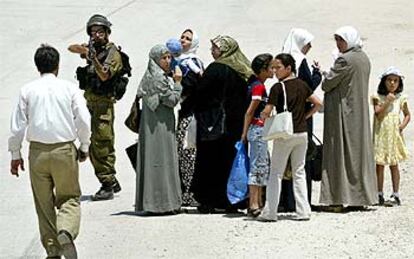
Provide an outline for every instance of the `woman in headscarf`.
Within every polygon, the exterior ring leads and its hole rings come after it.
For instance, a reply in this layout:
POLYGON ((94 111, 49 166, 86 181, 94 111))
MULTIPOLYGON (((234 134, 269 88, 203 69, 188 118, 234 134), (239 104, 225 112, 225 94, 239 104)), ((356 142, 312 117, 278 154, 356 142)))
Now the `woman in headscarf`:
POLYGON ((173 79, 167 76, 170 72, 171 55, 165 45, 156 45, 151 50, 149 54, 149 60, 147 69, 139 85, 137 96, 142 98, 142 111, 139 132, 139 142, 137 162, 136 189, 136 197, 135 210, 138 212, 147 212, 159 214, 178 211, 181 205, 181 192, 178 168, 178 162, 177 149, 175 135, 175 123, 174 108, 179 102, 182 88, 181 85, 181 70, 173 71, 173 79))
MULTIPOLYGON (((311 43, 314 37, 309 31, 299 28, 292 28, 285 40, 282 50, 283 53, 291 54, 295 60, 296 64, 297 77, 306 82, 312 91, 313 92, 321 82, 322 78, 318 62, 314 61, 311 69, 307 61, 306 56, 312 46, 311 43)), ((293 183, 291 179, 290 180, 284 179, 282 182, 282 194, 280 200, 280 205, 284 211, 295 211, 295 201, 293 191, 293 183)), ((311 203, 312 183, 311 175, 312 175, 314 169, 313 162, 307 157, 305 166, 307 186, 309 203, 311 203)), ((313 120, 311 115, 307 120, 308 145, 312 143, 313 125, 313 120)), ((311 110, 312 106, 310 102, 306 102, 305 107, 305 113, 311 110)))
POLYGON ((225 209, 229 212, 235 209, 229 202, 226 194, 228 178, 236 152, 235 143, 240 140, 243 128, 244 115, 249 103, 247 91, 247 80, 253 73, 250 67, 250 62, 240 50, 237 42, 229 36, 218 36, 211 40, 211 52, 215 61, 208 66, 197 88, 196 95, 195 115, 197 120, 197 152, 195 169, 192 188, 196 199, 200 204, 199 211, 203 213, 211 213, 216 208, 225 209))
POLYGON ((181 82, 183 89, 181 96, 181 107, 178 118, 177 139, 180 177, 182 190, 182 206, 196 206, 197 204, 191 191, 190 192, 190 187, 194 172, 194 168, 196 153, 195 143, 189 143, 190 136, 188 131, 190 123, 195 123, 193 115, 194 99, 194 92, 201 78, 204 68, 200 58, 195 54, 199 46, 199 39, 196 33, 190 29, 186 29, 181 35, 180 40, 182 48, 182 53, 178 58, 178 63, 183 73, 183 78, 181 82))
POLYGON ((325 93, 323 165, 320 202, 327 205, 352 206, 363 206, 372 205, 378 202, 376 187, 376 179, 372 140, 371 135, 368 97, 370 62, 367 56, 363 51, 360 37, 358 31, 350 26, 345 26, 338 29, 334 35, 337 47, 340 53, 333 66, 329 72, 324 72, 325 78, 322 83, 322 89, 325 93))

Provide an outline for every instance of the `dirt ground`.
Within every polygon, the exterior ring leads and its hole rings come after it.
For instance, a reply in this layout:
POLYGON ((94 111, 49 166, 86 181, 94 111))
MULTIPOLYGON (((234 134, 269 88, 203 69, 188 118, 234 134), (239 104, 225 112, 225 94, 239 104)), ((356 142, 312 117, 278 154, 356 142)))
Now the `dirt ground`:
MULTIPOLYGON (((125 97, 116 106, 116 139, 117 171, 123 190, 113 201, 91 202, 86 199, 100 187, 89 162, 81 165, 81 183, 83 195, 81 232, 76 242, 80 258, 312 258, 412 258, 414 253, 414 192, 413 159, 400 164, 402 207, 373 207, 366 211, 339 213, 314 212, 310 221, 300 222, 289 220, 289 215, 283 215, 277 223, 267 224, 249 220, 243 214, 225 215, 221 214, 201 215, 190 209, 189 213, 162 217, 143 217, 132 215, 135 192, 135 176, 123 150, 137 138, 122 124, 146 67, 149 48, 179 34, 186 28, 193 28, 200 36, 199 55, 206 64, 211 62, 209 39, 219 34, 228 34, 237 39, 241 48, 250 59, 262 52, 278 53, 289 30, 293 27, 306 28, 316 36, 308 60, 318 59, 325 70, 332 65, 331 53, 335 46, 332 33, 342 25, 352 25, 359 30, 364 40, 364 48, 372 63, 370 91, 375 94, 379 76, 386 67, 394 64, 406 75, 404 92, 409 95, 409 104, 413 103, 414 32, 413 1, 367 0, 363 1, 295 0, 274 1, 270 0, 190 1, 87 0, 83 1, 21 0, 12 1, 0 0, 0 108, 0 134, 3 148, 1 152, 0 166, 3 172, 0 177, 0 258, 45 258, 45 252, 41 246, 28 173, 24 173, 17 179, 9 175, 10 156, 7 150, 10 114, 16 103, 19 89, 24 84, 38 77, 33 61, 34 50, 45 41, 57 47, 61 54, 60 77, 75 82, 74 71, 82 60, 65 50, 70 43, 86 42, 85 23, 94 12, 107 15, 113 24, 111 40, 122 46, 124 51, 130 55, 133 68, 133 76, 125 97)), ((411 123, 405 132, 406 143, 412 154, 414 129, 411 123)), ((316 114, 315 132, 321 136, 323 114, 316 114)), ((391 194, 391 184, 388 172, 385 179, 385 193, 387 197, 391 194)), ((313 203, 318 204, 319 186, 317 182, 313 188, 313 203)), ((22 148, 27 154, 27 141, 22 148)))

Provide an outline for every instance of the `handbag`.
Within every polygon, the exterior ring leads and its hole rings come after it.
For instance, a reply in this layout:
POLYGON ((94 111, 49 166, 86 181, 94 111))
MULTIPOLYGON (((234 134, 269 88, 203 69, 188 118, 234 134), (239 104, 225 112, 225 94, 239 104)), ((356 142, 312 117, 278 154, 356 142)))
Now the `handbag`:
POLYGON ((323 143, 315 136, 317 135, 312 134, 315 139, 317 140, 318 144, 314 143, 312 139, 311 141, 313 142, 315 150, 312 157, 310 157, 310 161, 314 162, 313 163, 313 170, 311 173, 311 179, 314 181, 321 181, 322 175, 322 168, 323 148, 323 143))
POLYGON ((201 141, 209 141, 216 140, 222 137, 226 132, 226 116, 224 106, 221 102, 220 106, 210 109, 206 111, 196 113, 197 127, 197 135, 201 141))
MULTIPOLYGON (((224 136, 227 132, 226 125, 226 113, 225 109, 226 91, 227 85, 223 89, 222 95, 223 99, 215 106, 204 111, 196 112, 195 117, 197 121, 197 139, 204 141, 210 141, 217 140, 224 136)), ((228 67, 229 66, 225 66, 227 71, 228 67)))
POLYGON ((138 143, 135 143, 125 149, 126 152, 132 166, 134 170, 136 169, 137 165, 137 157, 138 147, 138 143))
POLYGON ((130 112, 124 123, 129 129, 135 133, 138 133, 139 131, 139 127, 141 115, 142 112, 139 106, 139 103, 140 97, 136 96, 136 97, 131 107, 130 112))
POLYGON ((263 140, 271 140, 281 138, 290 138, 293 134, 293 124, 292 113, 288 111, 287 106, 287 99, 286 95, 285 86, 283 82, 279 82, 282 84, 282 89, 284 97, 284 101, 283 112, 279 113, 275 115, 271 116, 265 120, 263 131, 263 140))

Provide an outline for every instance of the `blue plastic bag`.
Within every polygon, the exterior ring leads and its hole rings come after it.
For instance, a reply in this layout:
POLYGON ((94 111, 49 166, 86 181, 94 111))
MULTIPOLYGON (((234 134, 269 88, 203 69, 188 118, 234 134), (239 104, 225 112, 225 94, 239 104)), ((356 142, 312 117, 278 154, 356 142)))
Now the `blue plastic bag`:
POLYGON ((249 160, 245 146, 241 141, 240 141, 235 144, 235 147, 237 150, 236 156, 233 162, 232 168, 230 174, 227 185, 227 196, 231 204, 235 204, 246 199, 248 196, 248 176, 250 167, 249 160))

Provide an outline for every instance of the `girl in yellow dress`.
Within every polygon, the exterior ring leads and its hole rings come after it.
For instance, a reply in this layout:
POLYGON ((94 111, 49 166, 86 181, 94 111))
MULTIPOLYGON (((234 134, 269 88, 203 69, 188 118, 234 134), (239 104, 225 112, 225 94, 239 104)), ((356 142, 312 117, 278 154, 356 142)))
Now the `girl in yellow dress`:
POLYGON ((402 133, 410 120, 410 114, 407 102, 407 96, 402 94, 403 88, 403 76, 397 68, 393 67, 389 67, 382 75, 377 91, 377 95, 373 97, 374 113, 375 111, 374 122, 374 143, 376 167, 378 192, 380 205, 384 204, 383 186, 384 178, 384 167, 388 164, 391 172, 393 192, 391 196, 393 204, 400 205, 401 203, 399 193, 399 189, 400 175, 398 165, 399 162, 408 158, 408 152, 403 137, 402 133), (403 115, 403 120, 401 121, 400 116, 401 112, 403 115))

